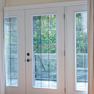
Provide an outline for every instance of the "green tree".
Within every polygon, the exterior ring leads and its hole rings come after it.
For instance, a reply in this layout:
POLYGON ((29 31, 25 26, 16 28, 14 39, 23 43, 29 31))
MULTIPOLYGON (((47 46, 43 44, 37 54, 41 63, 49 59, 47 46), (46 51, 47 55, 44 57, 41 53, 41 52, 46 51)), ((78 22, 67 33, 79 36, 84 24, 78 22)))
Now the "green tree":
POLYGON ((76 53, 87 53, 87 34, 86 30, 87 28, 85 24, 87 23, 84 23, 84 18, 86 19, 86 17, 84 17, 83 19, 82 13, 77 13, 76 16, 76 53))

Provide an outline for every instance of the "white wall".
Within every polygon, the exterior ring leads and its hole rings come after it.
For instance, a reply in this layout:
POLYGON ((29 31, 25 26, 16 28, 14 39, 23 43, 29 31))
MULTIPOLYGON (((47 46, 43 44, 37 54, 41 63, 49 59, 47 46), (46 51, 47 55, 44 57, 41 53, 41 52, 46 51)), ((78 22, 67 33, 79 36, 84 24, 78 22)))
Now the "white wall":
MULTIPOLYGON (((8 6, 20 6, 20 5, 43 4, 44 3, 66 2, 66 1, 79 1, 79 0, 7 0, 5 1, 5 5, 7 8, 8 6)), ((81 1, 81 0, 80 1, 81 1)))

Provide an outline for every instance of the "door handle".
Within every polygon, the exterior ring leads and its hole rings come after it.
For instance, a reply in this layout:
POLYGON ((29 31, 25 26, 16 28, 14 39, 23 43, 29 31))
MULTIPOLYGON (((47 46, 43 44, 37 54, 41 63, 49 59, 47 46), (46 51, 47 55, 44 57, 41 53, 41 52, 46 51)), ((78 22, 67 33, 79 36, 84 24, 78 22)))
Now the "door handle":
POLYGON ((26 61, 29 62, 33 60, 28 59, 24 61, 26 61))

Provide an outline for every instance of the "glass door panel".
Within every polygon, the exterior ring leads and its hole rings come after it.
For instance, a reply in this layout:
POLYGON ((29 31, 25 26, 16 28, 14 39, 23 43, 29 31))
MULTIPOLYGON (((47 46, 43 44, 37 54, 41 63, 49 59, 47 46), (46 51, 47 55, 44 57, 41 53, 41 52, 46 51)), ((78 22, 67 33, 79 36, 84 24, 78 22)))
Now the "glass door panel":
POLYGON ((33 56, 32 54, 33 58, 34 65, 33 65, 35 70, 33 70, 34 86, 34 87, 47 88, 53 88, 53 89, 57 88, 57 55, 56 50, 57 46, 56 39, 56 15, 52 14, 48 15, 43 15, 37 16, 33 16, 33 56))
POLYGON ((76 78, 76 90, 78 90, 87 91, 88 89, 88 57, 87 46, 88 48, 87 41, 87 12, 76 12, 75 14, 75 18, 76 24, 75 22, 76 29, 75 27, 76 32, 75 30, 76 44, 75 42, 76 46, 76 53, 75 57, 76 61, 75 64, 76 62, 76 69, 75 67, 76 71, 76 76, 75 74, 76 78))
POLYGON ((4 25, 5 30, 4 28, 5 38, 5 56, 6 70, 6 86, 18 86, 18 62, 17 47, 18 49, 17 44, 17 17, 13 17, 9 18, 5 18, 4 25))

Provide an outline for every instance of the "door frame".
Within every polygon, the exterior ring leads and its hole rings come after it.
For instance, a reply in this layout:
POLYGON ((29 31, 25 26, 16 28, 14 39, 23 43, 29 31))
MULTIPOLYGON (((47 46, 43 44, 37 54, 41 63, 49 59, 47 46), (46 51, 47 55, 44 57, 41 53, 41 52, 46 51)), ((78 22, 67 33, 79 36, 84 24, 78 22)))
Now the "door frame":
POLYGON ((88 10, 86 10, 87 8, 86 4, 82 5, 76 6, 67 6, 66 9, 66 29, 65 36, 66 44, 65 42, 66 57, 65 56, 66 60, 66 93, 68 94, 72 93, 73 94, 77 93, 75 94, 81 94, 79 93, 84 94, 88 93, 86 92, 88 91, 76 90, 76 82, 75 84, 76 80, 76 76, 75 78, 76 72, 75 67, 76 69, 75 59, 76 61, 75 56, 75 47, 76 49, 75 45, 76 47, 75 41, 76 43, 75 37, 76 39, 75 32, 75 28, 76 30, 75 25, 75 12, 84 12, 88 10), (73 79, 71 78, 69 78, 72 73, 73 79), (71 29, 72 32, 71 33, 69 32, 71 29), (73 87, 69 86, 72 84, 73 87), (70 51, 70 46, 72 48, 70 51), (72 70, 68 70, 70 69, 70 66, 72 70), (70 18, 69 15, 69 14, 71 14, 70 18), (70 24, 71 21, 72 24, 70 24), (70 42, 71 39, 72 42, 70 42), (71 56, 70 54, 71 52, 71 56), (70 64, 71 62, 71 66, 70 64))
MULTIPOLYGON (((87 4, 87 1, 84 0, 81 0, 81 1, 70 1, 71 2, 49 3, 49 4, 35 4, 35 5, 13 6, 13 7, 5 7, 4 11, 5 10, 5 12, 11 12, 11 11, 14 11, 15 12, 15 11, 23 11, 23 15, 24 15, 24 13, 26 10, 34 10, 34 9, 55 8, 55 7, 65 7, 65 27, 64 28, 65 28, 65 32, 67 27, 67 23, 66 23, 67 16, 66 16, 66 9, 68 6, 79 6, 79 5, 84 5, 87 4)), ((67 73, 67 67, 64 74, 66 76, 64 77, 65 80, 64 80, 64 92, 67 93, 67 89, 66 89, 68 86, 67 86, 67 75, 66 74, 67 73)), ((64 60, 66 61, 64 62, 64 67, 66 67, 66 62, 68 61, 66 60, 66 55, 67 55, 67 53, 65 53, 66 52, 66 46, 65 46, 64 54, 65 54, 65 59, 64 60)), ((23 18, 23 24, 25 22, 23 18)), ((27 28, 24 26, 25 29, 27 28)), ((26 57, 25 57, 25 60, 26 60, 26 57)), ((67 36, 65 35, 65 37, 67 36)), ((25 54, 26 54, 26 51, 25 54)), ((62 15, 63 16, 63 15, 62 15)), ((66 33, 66 32, 65 33, 66 33)))
POLYGON ((25 10, 36 9, 40 9, 44 8, 42 9, 46 8, 50 8, 63 7, 72 6, 83 5, 87 4, 87 0, 83 0, 79 1, 71 1, 61 2, 51 3, 37 4, 29 5, 15 6, 6 7, 5 6, 4 11, 10 11, 21 10, 25 10))
POLYGON ((17 61, 18 65, 17 63, 18 67, 17 69, 18 71, 18 86, 6 86, 6 90, 7 94, 21 94, 19 93, 25 94, 25 44, 24 40, 25 38, 25 32, 23 26, 24 28, 24 11, 23 10, 19 10, 17 11, 5 11, 4 13, 4 17, 7 18, 17 17, 17 57, 18 55, 17 61), (21 27, 20 25, 21 23, 21 27))

